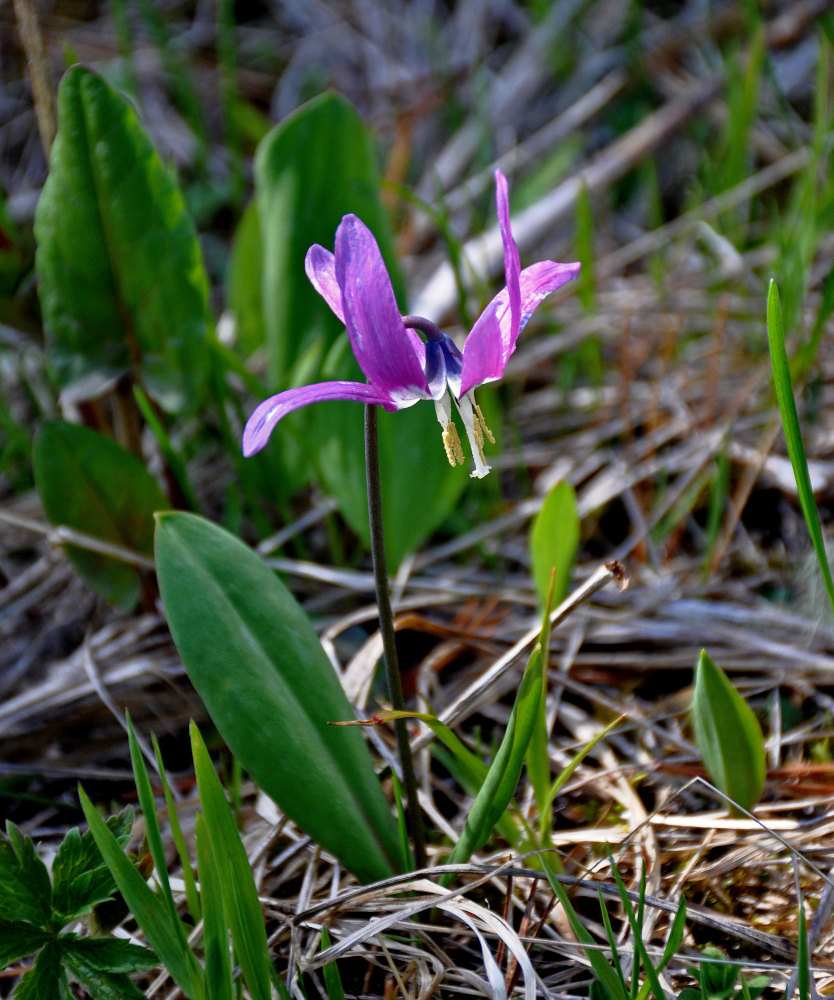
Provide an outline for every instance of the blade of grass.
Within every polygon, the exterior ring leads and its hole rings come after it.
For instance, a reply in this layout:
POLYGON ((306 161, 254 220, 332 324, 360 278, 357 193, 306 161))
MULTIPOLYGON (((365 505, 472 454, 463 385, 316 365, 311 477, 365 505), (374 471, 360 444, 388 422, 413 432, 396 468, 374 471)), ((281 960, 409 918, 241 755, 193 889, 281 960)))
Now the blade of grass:
POLYGON ((797 486, 800 503, 820 568, 833 613, 834 611, 834 586, 826 552, 818 513, 812 490, 793 392, 786 350, 779 292, 775 281, 771 279, 767 302, 767 329, 777 398, 789 455, 797 486))
POLYGON ((270 1000, 270 986, 271 970, 264 920, 250 864, 233 819, 229 805, 197 726, 192 722, 191 729, 192 751, 201 804, 222 890, 223 899, 235 949, 247 987, 255 1000, 270 1000))
POLYGON ((202 893, 201 907, 203 914, 203 942, 206 976, 206 1000, 234 1000, 228 929, 224 913, 222 887, 218 872, 219 868, 212 849, 211 839, 206 830, 204 817, 198 813, 195 822, 195 836, 198 868, 202 893))
POLYGON ((173 839, 178 852, 183 873, 183 878, 188 909, 195 923, 199 923, 201 916, 201 909, 200 898, 189 856, 188 849, 179 821, 179 817, 169 783, 156 736, 152 732, 151 740, 164 792, 173 839))
MULTIPOLYGON (((345 1000, 345 994, 337 964, 333 961, 326 964, 322 967, 322 971, 326 990, 329 1000, 345 1000)), ((331 940, 327 929, 324 925, 322 928, 322 949, 325 950, 331 946, 331 940)))
POLYGON ((80 801, 92 835, 121 893, 153 951, 189 1000, 206 1000, 204 973, 193 952, 188 946, 182 947, 182 925, 173 926, 170 912, 165 902, 150 889, 142 876, 128 858, 82 788, 78 786, 80 801))
POLYGON ((628 995, 620 979, 603 954, 599 951, 593 938, 581 922, 564 889, 557 879, 546 857, 542 853, 541 861, 548 880, 562 907, 580 944, 590 946, 585 948, 587 958, 597 979, 605 990, 609 1000, 628 1000, 628 995))

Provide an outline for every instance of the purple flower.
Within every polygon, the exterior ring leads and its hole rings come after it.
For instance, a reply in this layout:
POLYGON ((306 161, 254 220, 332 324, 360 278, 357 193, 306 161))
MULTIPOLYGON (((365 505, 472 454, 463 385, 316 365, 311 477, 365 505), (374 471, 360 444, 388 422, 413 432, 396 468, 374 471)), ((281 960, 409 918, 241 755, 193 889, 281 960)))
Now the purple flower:
POLYGON ((474 390, 482 384, 500 379, 525 325, 543 298, 579 273, 580 264, 540 261, 521 271, 519 252, 510 230, 507 180, 501 171, 496 171, 496 202, 504 252, 506 287, 489 303, 467 337, 462 351, 430 321, 418 316, 401 316, 379 247, 370 230, 354 215, 345 215, 336 232, 334 254, 316 244, 309 248, 304 265, 309 279, 347 329, 351 347, 368 382, 332 381, 286 390, 261 402, 247 422, 243 438, 243 453, 249 457, 264 447, 281 417, 302 406, 323 400, 352 400, 380 405, 389 411, 405 408, 423 399, 434 401, 447 456, 453 466, 464 463, 463 449, 452 417, 452 402, 459 411, 476 464, 472 476, 483 477, 490 471, 483 453, 484 438, 495 441, 474 398, 474 390))

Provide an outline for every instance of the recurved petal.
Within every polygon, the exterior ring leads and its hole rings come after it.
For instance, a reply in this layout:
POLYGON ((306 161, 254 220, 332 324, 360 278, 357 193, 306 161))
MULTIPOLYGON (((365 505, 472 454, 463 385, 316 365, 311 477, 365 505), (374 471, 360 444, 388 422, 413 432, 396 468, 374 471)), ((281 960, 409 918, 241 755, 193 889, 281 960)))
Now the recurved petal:
POLYGON ((563 263, 542 260, 524 269, 520 276, 520 313, 518 326, 514 336, 508 289, 504 288, 492 300, 476 322, 464 345, 461 396, 480 384, 500 378, 515 347, 518 336, 545 297, 579 274, 580 266, 579 262, 563 263))
POLYGON ((497 215, 503 244, 506 286, 511 327, 511 338, 513 342, 518 337, 521 311, 521 296, 519 278, 521 269, 519 252, 511 231, 509 207, 508 184, 503 171, 495 170, 497 215))
POLYGON ((248 457, 258 452, 266 445, 273 430, 281 419, 294 410, 315 402, 334 400, 347 400, 380 405, 391 412, 399 407, 394 402, 369 384, 346 381, 331 381, 290 389, 268 398, 258 406, 247 421, 243 436, 243 455, 248 457))
POLYGON ((342 323, 344 323, 344 317, 342 305, 341 292, 336 277, 334 254, 317 244, 313 244, 308 250, 305 259, 305 271, 310 281, 342 323))
POLYGON ((371 384, 399 406, 406 405, 419 398, 430 398, 429 388, 419 359, 403 325, 387 270, 375 238, 368 228, 354 214, 343 217, 336 234, 335 249, 336 279, 341 290, 345 321, 352 348, 359 364, 371 384))

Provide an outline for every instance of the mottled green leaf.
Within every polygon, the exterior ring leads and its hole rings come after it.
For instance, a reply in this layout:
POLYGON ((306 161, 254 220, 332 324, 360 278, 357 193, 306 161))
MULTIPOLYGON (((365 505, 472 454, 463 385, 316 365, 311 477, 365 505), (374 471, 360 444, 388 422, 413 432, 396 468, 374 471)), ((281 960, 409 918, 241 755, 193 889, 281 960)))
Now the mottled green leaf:
POLYGON ((207 369, 208 284, 196 235, 174 176, 154 150, 129 102, 92 71, 78 65, 67 71, 59 90, 59 130, 52 149, 49 174, 38 204, 35 221, 39 288, 52 372, 60 387, 76 398, 89 398, 99 393, 109 380, 131 372, 152 399, 171 412, 195 409, 202 396, 207 369))
POLYGON ((25 921, 7 921, 0 918, 0 971, 8 965, 36 952, 52 937, 51 933, 25 921))
POLYGON ((32 968, 24 974, 15 989, 14 1000, 72 1000, 69 983, 61 961, 60 941, 52 941, 43 948, 36 958, 32 968))
POLYGON ((0 835, 0 917, 8 921, 28 921, 39 926, 47 926, 51 913, 51 899, 52 887, 46 867, 38 856, 31 838, 23 834, 14 824, 7 820, 6 825, 7 838, 0 835))
MULTIPOLYGON (((112 897, 116 890, 115 883, 90 831, 81 834, 78 828, 73 828, 66 835, 52 864, 53 894, 53 907, 67 923, 97 904, 112 897)), ((134 816, 133 810, 128 808, 105 822, 122 848, 127 844, 134 816)))
MULTIPOLYGON (((148 557, 153 555, 153 512, 170 506, 159 486, 140 460, 113 441, 84 426, 62 422, 51 422, 42 427, 36 439, 33 451, 35 481, 48 519, 55 525, 63 525, 148 557)), ((128 608, 134 606, 139 596, 141 581, 139 570, 132 564, 68 544, 67 553, 79 575, 111 603, 128 608)))

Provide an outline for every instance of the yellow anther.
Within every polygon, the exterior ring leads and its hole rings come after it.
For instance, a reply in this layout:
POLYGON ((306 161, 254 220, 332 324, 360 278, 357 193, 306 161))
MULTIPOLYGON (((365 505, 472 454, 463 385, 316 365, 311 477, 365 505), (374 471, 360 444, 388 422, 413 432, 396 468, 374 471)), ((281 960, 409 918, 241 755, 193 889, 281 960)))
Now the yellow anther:
POLYGON ((451 466, 463 465, 464 461, 464 457, 459 436, 454 422, 450 422, 443 430, 442 434, 442 438, 447 458, 451 466))
POLYGON ((475 419, 475 425, 481 435, 481 445, 483 442, 484 435, 490 443, 495 444, 495 439, 492 433, 486 424, 483 414, 479 405, 475 404, 474 407, 475 419))

